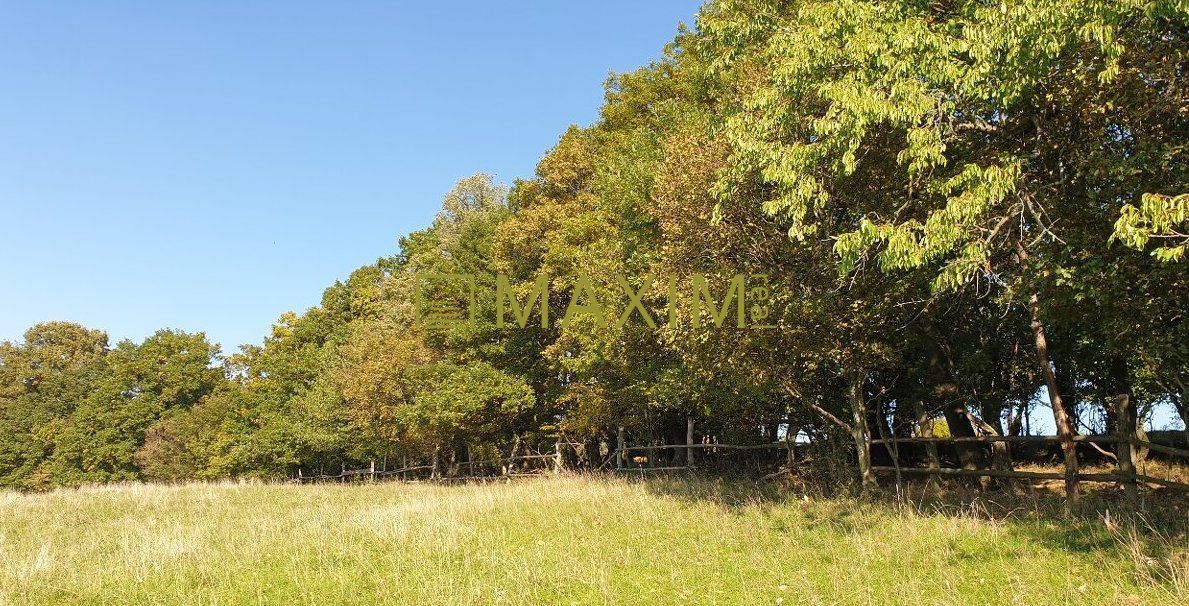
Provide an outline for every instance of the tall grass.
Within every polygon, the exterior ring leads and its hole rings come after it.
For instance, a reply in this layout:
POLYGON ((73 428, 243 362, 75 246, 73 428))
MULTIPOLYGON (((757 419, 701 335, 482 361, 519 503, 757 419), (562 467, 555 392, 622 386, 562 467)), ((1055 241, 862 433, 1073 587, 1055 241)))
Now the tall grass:
POLYGON ((0 604, 986 604, 1170 604, 1182 599, 1189 555, 1183 535, 1163 534, 1153 543, 1151 529, 1107 517, 1067 521, 1039 512, 999 516, 975 509, 869 503, 847 498, 802 499, 789 492, 742 483, 680 478, 639 481, 584 477, 564 477, 504 484, 453 486, 381 484, 304 486, 224 483, 177 486, 124 485, 32 494, 0 493, 0 604))

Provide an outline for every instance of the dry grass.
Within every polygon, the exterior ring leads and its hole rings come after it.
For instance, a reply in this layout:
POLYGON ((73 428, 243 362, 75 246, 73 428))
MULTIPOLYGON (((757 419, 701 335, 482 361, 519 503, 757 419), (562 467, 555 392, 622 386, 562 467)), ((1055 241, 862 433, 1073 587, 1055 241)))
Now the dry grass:
POLYGON ((809 499, 755 484, 672 477, 641 482, 580 476, 503 484, 456 486, 410 485, 305 486, 226 483, 179 486, 110 486, 32 495, 0 494, 0 604, 982 604, 986 603, 1057 604, 1173 604, 1185 594, 1189 553, 1183 532, 1166 522, 1092 513, 1071 521, 1050 515, 1048 505, 1004 509, 987 501, 960 507, 935 500, 909 505, 871 503, 848 499, 809 499))

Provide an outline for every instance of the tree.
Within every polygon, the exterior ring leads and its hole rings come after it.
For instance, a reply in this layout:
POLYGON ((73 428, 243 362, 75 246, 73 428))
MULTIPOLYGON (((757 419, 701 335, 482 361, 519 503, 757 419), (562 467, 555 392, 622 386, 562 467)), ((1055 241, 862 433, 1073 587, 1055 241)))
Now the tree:
POLYGON ((124 340, 106 355, 105 371, 69 416, 63 419, 51 442, 53 451, 44 464, 40 473, 53 485, 138 479, 140 475, 134 456, 144 443, 146 430, 163 415, 175 410, 187 410, 211 393, 224 379, 218 366, 218 347, 207 342, 203 333, 189 334, 180 331, 160 330, 139 345, 124 340))
POLYGON ((78 404, 86 398, 94 382, 103 376, 108 345, 106 333, 66 322, 49 322, 36 325, 25 332, 23 345, 6 342, 0 345, 0 485, 19 488, 33 488, 49 485, 51 481, 40 468, 46 457, 52 453, 54 437, 78 404))

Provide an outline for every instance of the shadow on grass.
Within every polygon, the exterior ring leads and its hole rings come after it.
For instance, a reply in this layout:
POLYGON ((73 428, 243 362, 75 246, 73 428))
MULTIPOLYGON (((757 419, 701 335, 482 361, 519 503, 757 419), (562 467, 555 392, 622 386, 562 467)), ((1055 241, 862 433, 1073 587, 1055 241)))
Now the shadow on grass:
POLYGON ((845 532, 860 529, 864 516, 947 516, 981 520, 1000 525, 1013 535, 1052 549, 1078 553, 1115 551, 1139 559, 1152 558, 1173 561, 1189 561, 1189 500, 1184 493, 1168 489, 1145 491, 1137 508, 1126 500, 1122 492, 1113 487, 1089 487, 1081 497, 1073 514, 1065 515, 1063 494, 1048 487, 1015 486, 981 492, 965 486, 918 483, 906 484, 899 496, 887 485, 874 495, 860 497, 849 487, 839 486, 811 489, 786 482, 763 481, 733 476, 681 472, 627 477, 623 480, 642 485, 647 492, 688 503, 709 503, 727 510, 797 506, 814 512, 812 517, 845 532))

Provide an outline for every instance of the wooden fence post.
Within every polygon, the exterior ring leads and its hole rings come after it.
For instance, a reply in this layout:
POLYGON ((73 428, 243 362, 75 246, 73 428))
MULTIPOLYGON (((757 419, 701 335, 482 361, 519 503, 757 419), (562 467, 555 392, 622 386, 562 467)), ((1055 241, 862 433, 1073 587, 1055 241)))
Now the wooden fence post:
POLYGON ((616 466, 617 470, 622 470, 623 468, 625 452, 625 430, 622 425, 618 427, 617 439, 616 462, 616 466))
POLYGON ((563 466, 562 445, 560 437, 555 443, 554 464, 553 474, 557 474, 561 472, 563 466))
POLYGON ((369 478, 370 482, 374 483, 376 478, 375 461, 370 459, 369 464, 369 478))
POLYGON ((693 444, 695 424, 692 414, 687 416, 686 439, 686 454, 685 461, 686 467, 694 468, 695 458, 693 444))
POLYGON ((1115 410, 1117 418, 1117 425, 1118 439, 1116 453, 1120 475, 1123 476, 1120 482, 1124 489, 1127 498, 1134 504, 1138 502, 1137 479, 1132 454, 1136 431, 1135 425, 1136 421, 1130 402, 1129 394, 1121 394, 1114 397, 1115 410))

